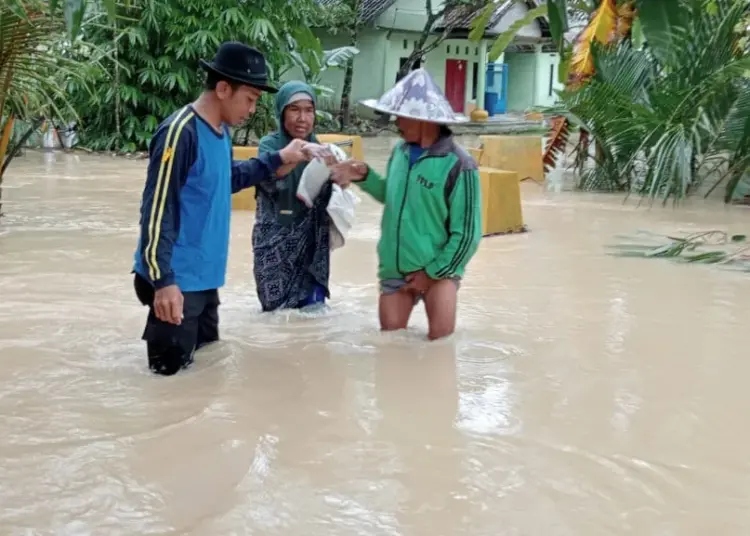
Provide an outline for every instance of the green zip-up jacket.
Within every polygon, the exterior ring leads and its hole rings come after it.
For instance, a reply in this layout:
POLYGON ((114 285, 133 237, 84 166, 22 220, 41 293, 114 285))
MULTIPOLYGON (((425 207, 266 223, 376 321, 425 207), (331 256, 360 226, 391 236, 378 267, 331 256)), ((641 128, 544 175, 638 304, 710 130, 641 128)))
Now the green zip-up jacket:
POLYGON ((468 263, 477 250, 482 236, 481 194, 478 169, 474 159, 446 133, 422 154, 410 169, 408 144, 401 142, 395 147, 388 162, 386 176, 382 177, 371 169, 363 181, 357 183, 362 189, 385 206, 381 222, 381 237, 378 244, 379 265, 378 276, 381 280, 405 277, 409 273, 423 269, 433 280, 463 276, 468 263))

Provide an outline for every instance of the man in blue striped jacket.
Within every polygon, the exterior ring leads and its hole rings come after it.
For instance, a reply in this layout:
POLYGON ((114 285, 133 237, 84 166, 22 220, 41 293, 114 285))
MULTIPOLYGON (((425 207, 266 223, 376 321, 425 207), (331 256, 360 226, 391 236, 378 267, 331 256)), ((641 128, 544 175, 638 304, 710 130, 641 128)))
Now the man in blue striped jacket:
POLYGON ((194 350, 219 339, 218 321, 219 289, 224 285, 228 256, 232 194, 270 178, 281 165, 309 160, 313 147, 298 139, 277 152, 267 153, 255 159, 234 162, 229 126, 241 124, 255 111, 256 102, 263 91, 276 92, 267 82, 265 59, 259 51, 240 43, 223 43, 212 62, 200 61, 207 74, 205 90, 195 102, 175 112, 159 126, 150 143, 148 171, 141 204, 140 237, 134 259, 135 289, 140 302, 150 308, 143 337, 146 342, 150 370, 158 374, 172 375, 192 364, 194 350))

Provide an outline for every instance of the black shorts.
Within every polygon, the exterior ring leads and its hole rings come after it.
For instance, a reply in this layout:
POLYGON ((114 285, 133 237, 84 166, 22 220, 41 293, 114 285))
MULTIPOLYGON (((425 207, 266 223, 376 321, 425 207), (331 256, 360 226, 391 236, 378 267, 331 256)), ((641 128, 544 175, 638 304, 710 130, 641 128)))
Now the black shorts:
POLYGON ((142 304, 149 307, 149 312, 142 338, 147 342, 149 365, 154 372, 168 375, 175 374, 179 369, 188 367, 193 362, 193 353, 198 349, 208 344, 219 340, 219 323, 218 308, 220 304, 218 289, 183 293, 183 320, 179 326, 159 320, 156 316, 153 307, 155 290, 147 280, 136 273, 134 279, 134 286, 136 295, 142 304))

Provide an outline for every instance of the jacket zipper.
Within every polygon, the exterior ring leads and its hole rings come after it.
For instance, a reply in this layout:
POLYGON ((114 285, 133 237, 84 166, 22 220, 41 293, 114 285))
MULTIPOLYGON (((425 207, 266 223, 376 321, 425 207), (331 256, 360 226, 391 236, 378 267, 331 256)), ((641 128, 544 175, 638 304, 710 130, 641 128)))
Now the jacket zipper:
MULTIPOLYGON (((430 155, 424 154, 415 161, 414 165, 410 166, 407 174, 405 187, 401 205, 398 216, 396 244, 396 268, 401 275, 405 277, 406 274, 401 270, 400 259, 401 226, 402 218, 409 187, 411 173, 414 167, 420 162, 435 155, 430 155)), ((409 156, 407 153, 406 156, 408 165, 409 156)))

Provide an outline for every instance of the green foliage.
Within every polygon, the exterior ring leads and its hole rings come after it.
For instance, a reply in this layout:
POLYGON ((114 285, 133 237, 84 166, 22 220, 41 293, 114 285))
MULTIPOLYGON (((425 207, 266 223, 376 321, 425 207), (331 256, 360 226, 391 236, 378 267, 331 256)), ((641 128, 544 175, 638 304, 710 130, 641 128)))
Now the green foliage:
MULTIPOLYGON (((256 0, 252 2, 238 2, 234 0, 131 0, 129 7, 119 7, 116 28, 99 19, 84 21, 81 34, 85 40, 110 51, 112 59, 102 68, 92 67, 88 74, 94 92, 90 95, 75 84, 69 84, 68 89, 81 119, 79 134, 81 144, 96 150, 113 150, 129 152, 146 149, 148 141, 160 121, 181 106, 195 99, 202 90, 204 75, 198 64, 200 59, 211 59, 222 42, 232 40, 245 42, 263 51, 266 57, 272 80, 277 81, 279 76, 293 62, 291 52, 303 50, 312 55, 323 55, 319 41, 313 34, 310 28, 324 26, 332 17, 341 16, 341 11, 331 10, 323 11, 315 0, 296 0, 285 9, 281 8, 278 0, 256 0)), ((265 95, 258 107, 258 112, 243 131, 252 130, 259 136, 275 126, 271 99, 265 95)))
POLYGON ((49 14, 37 0, 13 0, 0 6, 0 128, 13 132, 11 143, 4 148, 0 143, 0 178, 20 147, 44 119, 62 122, 75 118, 75 110, 67 98, 65 88, 67 81, 76 81, 82 92, 89 91, 85 80, 88 66, 98 64, 100 52, 89 46, 88 59, 85 63, 77 59, 74 52, 80 49, 80 42, 71 43, 66 40, 64 21, 49 14))
POLYGON ((737 185, 750 169, 750 81, 746 78, 750 67, 750 59, 738 46, 737 26, 749 10, 747 1, 715 0, 716 14, 707 14, 704 0, 680 0, 677 5, 670 0, 670 11, 654 6, 641 13, 641 27, 647 45, 639 49, 627 40, 614 47, 593 46, 595 73, 590 82, 578 90, 561 92, 562 106, 547 111, 562 113, 591 134, 597 145, 595 165, 581 171, 579 187, 588 190, 600 189, 632 191, 650 199, 679 200, 697 191, 707 175, 718 175, 717 185, 725 181, 728 186, 726 200, 731 200, 737 185))
POLYGON ((622 257, 670 259, 678 262, 691 263, 724 265, 738 268, 750 272, 750 246, 746 245, 747 236, 742 234, 730 235, 723 231, 717 230, 711 230, 687 234, 683 236, 670 236, 660 235, 646 231, 640 231, 632 236, 626 235, 617 237, 625 242, 608 246, 613 255, 622 257))
MULTIPOLYGON (((77 60, 73 51, 80 48, 79 42, 72 44, 66 40, 64 22, 41 10, 41 4, 34 0, 27 2, 15 0, 0 7, 0 117, 10 113, 21 119, 42 115, 58 118, 70 118, 75 112, 66 99, 64 87, 67 80, 77 80, 81 88, 85 89, 86 64, 77 60)), ((96 65, 101 56, 96 49, 90 48, 89 62, 96 65)))
MULTIPOLYGON (((335 91, 331 88, 322 84, 321 80, 324 72, 330 69, 346 69, 347 62, 359 53, 359 49, 352 46, 344 46, 321 52, 313 50, 295 50, 290 52, 289 56, 292 63, 289 67, 298 67, 302 73, 305 81, 314 88, 318 96, 324 99, 331 98, 335 95, 335 91)), ((319 111, 319 120, 333 122, 333 118, 330 113, 319 111)))
POLYGON ((569 30, 568 13, 568 7, 565 0, 548 0, 548 17, 551 35, 558 51, 562 52, 564 48, 564 34, 569 30))
POLYGON ((469 39, 474 42, 478 42, 482 39, 492 17, 495 12, 498 8, 497 4, 493 3, 488 3, 481 11, 470 23, 470 28, 469 39))
MULTIPOLYGON (((25 0, 4 0, 3 5, 17 13, 33 11, 47 15, 57 23, 61 24, 66 33, 65 37, 71 42, 75 41, 79 36, 84 16, 104 10, 108 13, 111 22, 115 20, 116 8, 116 0, 25 0)), ((130 0, 125 0, 128 6, 130 0)))

